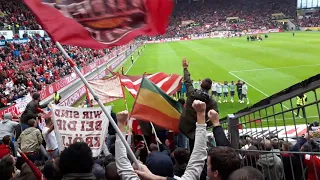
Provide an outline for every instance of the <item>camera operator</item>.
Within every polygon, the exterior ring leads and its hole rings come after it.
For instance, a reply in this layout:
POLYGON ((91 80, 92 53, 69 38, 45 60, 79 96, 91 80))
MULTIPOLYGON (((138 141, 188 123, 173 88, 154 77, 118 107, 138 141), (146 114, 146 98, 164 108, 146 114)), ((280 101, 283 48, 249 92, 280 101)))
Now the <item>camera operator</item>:
MULTIPOLYGON (((190 74, 188 70, 189 63, 185 60, 187 59, 185 57, 182 62, 182 64, 184 71, 184 80, 187 91, 187 95, 186 106, 182 113, 180 118, 179 127, 180 131, 184 134, 189 138, 189 142, 190 150, 191 152, 193 150, 195 135, 195 134, 197 115, 196 111, 193 109, 192 104, 194 100, 199 100, 206 103, 206 119, 208 119, 207 113, 212 109, 214 109, 217 113, 218 111, 218 107, 216 101, 212 99, 212 98, 209 94, 209 89, 210 91, 212 85, 212 81, 208 78, 204 79, 201 83, 200 88, 201 86, 200 90, 196 89, 195 90, 191 81, 190 74)), ((209 121, 207 121, 207 127, 212 126, 212 123, 209 121)))

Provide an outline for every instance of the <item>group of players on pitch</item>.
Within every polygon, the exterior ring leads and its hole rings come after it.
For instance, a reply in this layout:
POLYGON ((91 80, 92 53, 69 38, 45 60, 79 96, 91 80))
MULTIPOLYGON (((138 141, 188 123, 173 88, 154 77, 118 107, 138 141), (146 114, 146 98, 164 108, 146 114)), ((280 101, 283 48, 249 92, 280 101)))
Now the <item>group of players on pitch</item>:
MULTIPOLYGON (((228 102, 229 96, 230 93, 230 100, 233 104, 234 102, 234 97, 237 91, 238 98, 238 102, 241 103, 245 103, 249 104, 249 99, 247 94, 248 92, 248 87, 246 83, 239 80, 238 81, 237 83, 234 83, 234 81, 231 81, 231 83, 228 83, 228 81, 223 82, 225 83, 219 82, 217 82, 213 81, 212 84, 211 91, 212 97, 216 99, 218 103, 224 102, 224 103, 228 102)), ((193 84, 194 88, 200 88, 201 80, 195 82, 194 80, 193 84)))

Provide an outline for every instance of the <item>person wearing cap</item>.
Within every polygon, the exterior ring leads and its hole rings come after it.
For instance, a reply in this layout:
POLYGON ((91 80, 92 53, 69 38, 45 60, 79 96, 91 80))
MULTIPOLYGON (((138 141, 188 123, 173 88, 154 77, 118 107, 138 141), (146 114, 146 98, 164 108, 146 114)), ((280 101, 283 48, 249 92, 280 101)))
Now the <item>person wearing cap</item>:
POLYGON ((28 103, 25 109, 25 110, 21 116, 20 120, 22 124, 22 130, 28 128, 28 120, 31 119, 37 119, 38 115, 38 113, 43 113, 45 112, 41 109, 47 107, 48 104, 40 105, 40 94, 38 93, 34 93, 32 96, 32 101, 28 103))
MULTIPOLYGON (((197 114, 195 110, 193 109, 192 104, 194 100, 199 100, 206 103, 206 119, 209 119, 208 118, 207 114, 209 110, 214 109, 217 113, 218 111, 218 106, 216 101, 212 99, 211 94, 210 96, 209 91, 212 87, 212 83, 211 79, 207 78, 202 81, 201 82, 200 86, 200 90, 194 88, 190 77, 190 74, 188 70, 189 63, 187 62, 185 58, 184 58, 182 62, 182 64, 184 71, 184 80, 186 87, 187 93, 186 91, 187 98, 186 102, 186 106, 183 111, 180 117, 179 126, 180 131, 189 138, 189 141, 190 151, 192 151, 194 144, 196 126, 197 114)), ((213 124, 209 121, 207 121, 207 125, 209 128, 213 124)))

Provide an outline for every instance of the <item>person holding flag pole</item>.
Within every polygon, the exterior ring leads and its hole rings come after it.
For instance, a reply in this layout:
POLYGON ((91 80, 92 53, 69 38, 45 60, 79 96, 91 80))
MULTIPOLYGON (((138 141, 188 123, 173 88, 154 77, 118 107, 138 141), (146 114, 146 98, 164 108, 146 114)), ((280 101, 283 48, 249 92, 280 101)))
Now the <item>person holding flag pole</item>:
POLYGON ((99 98, 96 94, 91 87, 88 82, 79 70, 74 62, 69 56, 65 50, 59 42, 56 42, 56 45, 66 58, 68 62, 70 65, 78 75, 89 91, 93 96, 95 100, 101 108, 103 112, 107 117, 109 121, 109 122, 113 127, 121 140, 126 148, 129 156, 139 168, 140 170, 140 165, 135 155, 131 149, 125 138, 122 134, 116 123, 115 123, 113 119, 107 111, 107 110, 99 98))

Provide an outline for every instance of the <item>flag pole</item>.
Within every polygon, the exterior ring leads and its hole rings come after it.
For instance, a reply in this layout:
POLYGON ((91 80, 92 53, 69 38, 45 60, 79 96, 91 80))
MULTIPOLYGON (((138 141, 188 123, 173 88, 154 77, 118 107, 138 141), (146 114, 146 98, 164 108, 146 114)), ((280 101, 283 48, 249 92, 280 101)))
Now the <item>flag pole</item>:
POLYGON ((160 151, 160 147, 159 142, 160 140, 157 135, 156 131, 152 122, 150 122, 152 129, 153 133, 154 132, 157 144, 158 148, 158 151, 160 151))
POLYGON ((70 65, 79 76, 80 77, 82 81, 88 89, 89 91, 93 96, 95 100, 99 105, 111 124, 120 138, 122 142, 126 148, 129 155, 139 169, 141 168, 139 163, 133 152, 130 147, 122 133, 115 122, 114 121, 110 114, 109 115, 105 107, 99 98, 95 93, 91 87, 88 82, 82 74, 77 67, 75 63, 69 56, 65 50, 59 42, 56 42, 56 44, 58 48, 63 54, 66 58, 70 65))

